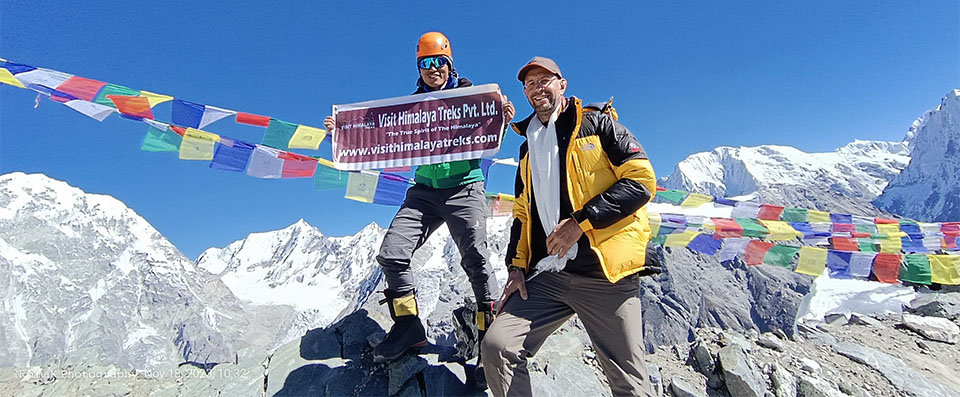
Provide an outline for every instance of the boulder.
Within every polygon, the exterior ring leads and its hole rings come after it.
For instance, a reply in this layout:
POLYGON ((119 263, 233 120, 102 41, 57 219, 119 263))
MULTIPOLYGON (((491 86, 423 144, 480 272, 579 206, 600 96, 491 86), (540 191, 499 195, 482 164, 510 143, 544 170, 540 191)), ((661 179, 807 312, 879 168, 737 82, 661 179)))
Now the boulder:
POLYGON ((750 362, 746 353, 740 346, 734 344, 722 348, 719 353, 719 362, 723 372, 723 379, 727 389, 732 397, 759 397, 764 396, 766 387, 759 370, 750 362))
POLYGON ((960 326, 947 319, 939 317, 926 317, 908 314, 903 314, 902 319, 903 324, 908 328, 918 333, 927 339, 954 344, 960 342, 960 326))

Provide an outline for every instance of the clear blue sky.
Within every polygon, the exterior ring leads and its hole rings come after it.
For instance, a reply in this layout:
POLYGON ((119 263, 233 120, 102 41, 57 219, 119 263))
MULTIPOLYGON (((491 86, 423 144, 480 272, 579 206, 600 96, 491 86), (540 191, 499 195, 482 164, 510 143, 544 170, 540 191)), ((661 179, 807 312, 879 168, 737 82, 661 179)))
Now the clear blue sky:
MULTIPOLYGON (((622 120, 644 144, 659 176, 666 176, 686 155, 720 146, 791 145, 805 151, 830 151, 855 139, 901 140, 912 122, 960 84, 960 5, 952 1, 673 2, 476 2, 235 2, 78 2, 17 0, 0 2, 0 57, 192 101, 320 127, 333 104, 407 95, 416 87, 415 44, 419 34, 437 29, 450 37, 458 71, 478 83, 499 83, 524 118, 531 111, 515 78, 517 69, 535 54, 555 58, 569 81, 568 93, 595 102, 613 95, 622 120)), ((225 245, 252 232, 280 229, 302 217, 328 235, 349 235, 372 221, 386 227, 397 209, 343 199, 341 191, 314 192, 311 180, 265 180, 208 168, 205 162, 179 161, 174 153, 149 153, 138 150, 147 125, 112 116, 102 124, 48 100, 33 110, 33 92, 4 85, 0 89, 0 172, 42 173, 90 192, 115 196, 144 217, 182 251, 193 259, 207 247, 225 245)), ((218 134, 259 142, 264 129, 236 124, 227 118, 205 129, 218 134)), ((487 191, 512 193, 513 167, 494 166, 487 191)), ((498 157, 515 157, 521 138, 509 132, 498 157)), ((159 119, 170 120, 168 103, 154 109, 159 119)), ((318 153, 329 158, 329 142, 318 153)))

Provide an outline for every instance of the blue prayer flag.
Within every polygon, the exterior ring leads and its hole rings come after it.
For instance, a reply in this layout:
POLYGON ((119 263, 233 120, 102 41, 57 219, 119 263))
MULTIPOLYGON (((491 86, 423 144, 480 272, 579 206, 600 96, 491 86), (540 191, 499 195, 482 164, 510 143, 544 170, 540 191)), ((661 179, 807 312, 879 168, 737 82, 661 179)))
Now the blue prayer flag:
POLYGON ((30 66, 28 65, 9 62, 0 62, 0 67, 7 69, 10 73, 15 75, 19 73, 27 72, 36 69, 36 67, 30 66))
POLYGON ((693 239, 687 246, 690 250, 714 256, 721 247, 721 240, 715 239, 712 235, 700 234, 693 239))
POLYGON ((214 155, 209 167, 218 169, 241 172, 245 171, 255 145, 250 143, 221 137, 220 143, 216 148, 214 155))
POLYGON ((851 253, 849 252, 832 250, 828 250, 826 265, 829 270, 829 276, 832 278, 838 278, 847 279, 852 278, 850 266, 851 253))
POLYGON ((830 213, 830 218, 832 223, 853 224, 852 215, 847 214, 830 213))
POLYGON ((377 204, 398 206, 402 204, 405 198, 407 190, 410 186, 406 178, 394 174, 380 173, 373 201, 377 204))
POLYGON ((715 204, 723 205, 728 206, 735 207, 738 202, 737 201, 725 198, 715 198, 714 201, 715 204))
POLYGON ((195 128, 200 128, 200 125, 204 111, 205 106, 203 105, 179 99, 174 99, 172 103, 172 122, 177 125, 195 128))

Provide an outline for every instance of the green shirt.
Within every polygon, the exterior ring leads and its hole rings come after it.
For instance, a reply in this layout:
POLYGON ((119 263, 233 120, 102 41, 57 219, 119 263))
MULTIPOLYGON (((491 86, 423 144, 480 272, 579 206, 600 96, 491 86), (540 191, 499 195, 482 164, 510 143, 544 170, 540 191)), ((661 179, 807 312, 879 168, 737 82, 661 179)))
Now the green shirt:
POLYGON ((415 182, 424 185, 439 189, 443 189, 461 186, 471 183, 484 180, 484 176, 480 167, 481 159, 474 159, 423 165, 417 167, 415 174, 415 182))

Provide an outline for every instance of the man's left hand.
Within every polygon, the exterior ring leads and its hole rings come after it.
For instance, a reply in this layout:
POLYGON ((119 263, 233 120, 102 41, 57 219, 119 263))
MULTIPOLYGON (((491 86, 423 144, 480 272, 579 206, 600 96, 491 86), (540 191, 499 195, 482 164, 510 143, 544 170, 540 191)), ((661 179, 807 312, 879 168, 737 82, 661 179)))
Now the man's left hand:
POLYGON ((578 223, 572 218, 567 218, 561 221, 546 240, 548 253, 562 258, 573 245, 577 243, 583 232, 578 223))

